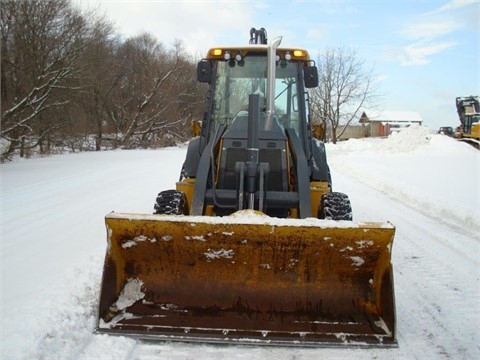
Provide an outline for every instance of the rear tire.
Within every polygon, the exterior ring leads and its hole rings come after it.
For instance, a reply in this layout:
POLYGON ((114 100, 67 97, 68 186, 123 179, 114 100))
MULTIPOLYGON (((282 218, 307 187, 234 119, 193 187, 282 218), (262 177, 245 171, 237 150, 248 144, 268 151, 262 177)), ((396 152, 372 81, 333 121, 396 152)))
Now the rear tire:
POLYGON ((188 214, 187 202, 185 193, 175 190, 167 190, 159 193, 156 199, 156 202, 154 206, 154 214, 180 215, 188 214))
POLYGON ((353 219, 352 212, 351 204, 349 199, 347 195, 343 193, 337 192, 331 192, 323 195, 320 202, 318 212, 318 218, 322 219, 331 220, 346 220, 350 221, 353 219))

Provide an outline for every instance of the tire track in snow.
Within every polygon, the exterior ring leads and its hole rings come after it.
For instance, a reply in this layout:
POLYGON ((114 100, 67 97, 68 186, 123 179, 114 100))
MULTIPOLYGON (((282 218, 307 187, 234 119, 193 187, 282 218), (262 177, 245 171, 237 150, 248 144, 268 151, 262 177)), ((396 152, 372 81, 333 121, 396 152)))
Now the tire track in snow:
POLYGON ((449 225, 437 219, 426 216, 366 184, 359 183, 359 179, 349 178, 347 174, 334 174, 333 178, 337 180, 336 190, 345 192, 352 197, 354 219, 365 221, 370 220, 390 220, 396 227, 396 234, 393 247, 393 258, 394 276, 397 307, 397 327, 400 350, 407 358, 470 359, 479 357, 480 353, 478 348, 469 348, 469 344, 478 343, 479 306, 478 289, 478 262, 479 246, 475 234, 468 234, 468 231, 456 231, 458 227, 449 225), (404 354, 405 349, 409 354, 404 354))
POLYGON ((474 304, 476 297, 474 290, 473 281, 467 281, 470 274, 452 268, 450 263, 446 263, 435 257, 434 247, 429 247, 432 251, 418 243, 427 238, 419 235, 423 231, 410 222, 406 222, 402 225, 411 225, 410 229, 405 230, 399 229, 397 233, 395 256, 396 261, 394 265, 396 278, 396 290, 400 295, 401 302, 397 303, 397 314, 399 321, 400 334, 408 343, 415 339, 423 339, 432 353, 427 358, 464 359, 474 358, 473 354, 466 344, 474 343, 476 339, 467 339, 475 333, 475 324, 478 320, 474 304))

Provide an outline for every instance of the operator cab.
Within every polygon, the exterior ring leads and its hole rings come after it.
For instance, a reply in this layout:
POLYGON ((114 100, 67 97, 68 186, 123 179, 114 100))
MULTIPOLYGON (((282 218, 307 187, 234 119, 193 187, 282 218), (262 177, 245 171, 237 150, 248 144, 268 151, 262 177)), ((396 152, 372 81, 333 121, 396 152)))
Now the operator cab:
MULTIPOLYGON (((202 60, 197 66, 198 81, 210 83, 210 90, 211 96, 207 99, 209 112, 205 114, 203 124, 205 128, 203 134, 210 138, 220 124, 228 127, 248 117, 247 111, 249 95, 257 93, 260 97, 261 113, 266 114, 268 97, 267 88, 267 71, 268 61, 265 45, 256 45, 243 48, 213 49, 208 54, 218 52, 220 59, 210 58, 202 60), (236 54, 233 58, 232 53, 236 54)), ((274 126, 278 125, 281 129, 292 128, 303 142, 310 124, 308 110, 308 106, 303 106, 309 97, 304 88, 317 86, 318 82, 316 67, 308 65, 310 61, 304 54, 302 59, 295 59, 292 55, 296 50, 301 54, 300 50, 277 49, 277 59, 275 68, 274 93, 274 106, 272 110, 276 124, 269 123, 264 125, 274 126)))

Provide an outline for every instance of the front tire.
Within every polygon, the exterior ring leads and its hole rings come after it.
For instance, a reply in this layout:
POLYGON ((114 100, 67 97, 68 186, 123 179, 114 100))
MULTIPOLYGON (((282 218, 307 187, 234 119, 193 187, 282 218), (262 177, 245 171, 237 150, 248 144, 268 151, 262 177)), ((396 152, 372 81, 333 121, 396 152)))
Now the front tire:
POLYGON ((337 192, 330 192, 323 195, 321 199, 318 211, 318 218, 322 219, 331 220, 345 220, 352 221, 353 217, 352 214, 352 210, 350 201, 347 195, 343 193, 337 192))
POLYGON ((154 206, 154 214, 180 215, 188 214, 187 202, 185 193, 175 190, 167 190, 159 193, 156 199, 156 202, 154 206))

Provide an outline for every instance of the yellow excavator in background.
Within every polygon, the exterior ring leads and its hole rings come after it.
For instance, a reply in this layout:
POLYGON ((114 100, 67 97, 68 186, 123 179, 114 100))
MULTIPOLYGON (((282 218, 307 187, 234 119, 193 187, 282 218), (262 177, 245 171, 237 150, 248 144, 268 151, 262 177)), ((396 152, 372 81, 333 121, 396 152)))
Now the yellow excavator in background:
POLYGON ((455 136, 458 140, 466 142, 480 150, 480 102, 478 96, 470 96, 466 97, 456 97, 456 105, 457 111, 461 125, 456 128, 455 136))
POLYGON ((194 126, 197 136, 191 140, 176 188, 158 193, 153 214, 112 213, 106 215, 107 245, 100 295, 96 332, 157 340, 259 345, 396 347, 394 286, 391 256, 395 227, 388 222, 354 222, 348 195, 333 190, 324 144, 313 137, 309 109, 308 88, 319 86, 317 69, 304 48, 280 48, 281 36, 268 43, 265 29, 251 28, 249 45, 211 48, 197 67, 197 80, 210 85, 206 93, 206 108, 200 126, 194 126))

